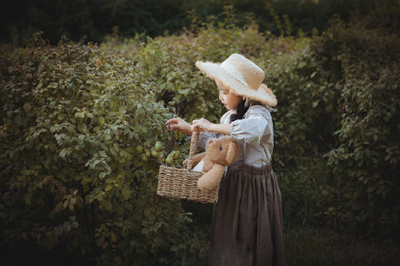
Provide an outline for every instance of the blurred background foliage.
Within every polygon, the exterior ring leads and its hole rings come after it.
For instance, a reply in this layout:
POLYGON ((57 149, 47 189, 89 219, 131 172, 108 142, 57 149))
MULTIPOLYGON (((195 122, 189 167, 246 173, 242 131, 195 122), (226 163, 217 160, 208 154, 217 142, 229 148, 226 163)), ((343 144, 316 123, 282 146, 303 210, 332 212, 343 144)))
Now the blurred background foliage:
POLYGON ((132 37, 139 33, 144 33, 151 37, 167 34, 179 34, 183 27, 188 27, 192 22, 188 14, 196 12, 200 23, 212 16, 218 22, 224 19, 224 7, 230 5, 236 8, 235 16, 244 17, 251 15, 259 26, 261 31, 268 31, 276 35, 301 35, 310 36, 314 28, 321 32, 327 28, 330 20, 335 13, 347 22, 355 14, 365 14, 374 7, 374 0, 234 0, 226 1, 206 0, 187 1, 181 0, 72 0, 68 1, 54 0, 3 0, 0 4, 0 41, 8 43, 21 44, 35 32, 43 30, 45 39, 49 39, 55 45, 64 34, 72 40, 86 42, 102 42, 106 36, 112 32, 114 27, 118 26, 121 36, 132 37), (290 19, 290 27, 282 31, 285 24, 289 25, 290 19), (276 17, 283 18, 281 22, 277 23, 276 17))
POLYGON ((179 166, 188 153, 188 144, 182 134, 166 131, 164 124, 168 118, 178 115, 189 121, 205 116, 215 123, 224 110, 219 101, 215 85, 195 68, 196 60, 224 61, 232 52, 242 53, 261 67, 266 73, 265 83, 274 91, 279 101, 274 117, 275 135, 274 167, 283 196, 286 252, 289 265, 396 265, 399 260, 399 234, 400 196, 398 176, 400 162, 399 63, 400 59, 399 32, 400 7, 397 1, 259 1, 160 1, 36 1, 28 3, 5 1, 0 4, 9 7, 1 12, 22 18, 16 22, 2 20, 5 42, 0 51, 0 218, 1 247, 7 266, 37 262, 46 265, 202 265, 206 265, 212 206, 162 198, 155 195, 158 168, 170 153, 175 155, 172 165, 179 166), (40 11, 36 21, 25 17, 40 11), (98 23, 90 22, 100 16, 98 23), (26 254, 25 261, 19 255, 26 254))

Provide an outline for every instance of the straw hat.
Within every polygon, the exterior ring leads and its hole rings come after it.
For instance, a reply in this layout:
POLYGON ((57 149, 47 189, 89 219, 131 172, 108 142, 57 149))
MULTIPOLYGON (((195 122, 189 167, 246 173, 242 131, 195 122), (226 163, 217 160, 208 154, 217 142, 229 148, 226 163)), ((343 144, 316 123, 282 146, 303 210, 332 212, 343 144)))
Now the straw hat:
POLYGON ((210 78, 214 80, 219 80, 228 88, 230 92, 240 96, 263 103, 271 107, 277 106, 277 101, 276 97, 273 93, 263 82, 265 75, 264 71, 262 69, 242 55, 234 53, 228 57, 222 64, 217 63, 196 61, 196 66, 210 78))

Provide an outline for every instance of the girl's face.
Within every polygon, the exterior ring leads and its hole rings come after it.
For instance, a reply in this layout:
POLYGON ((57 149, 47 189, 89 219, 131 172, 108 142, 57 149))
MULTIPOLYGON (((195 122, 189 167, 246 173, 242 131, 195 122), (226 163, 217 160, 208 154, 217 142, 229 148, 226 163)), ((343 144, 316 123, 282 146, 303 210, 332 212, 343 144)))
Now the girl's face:
POLYGON ((224 86, 220 81, 216 80, 216 83, 220 92, 219 94, 219 98, 224 106, 229 110, 231 110, 235 111, 242 100, 242 97, 229 92, 230 91, 226 88, 224 86))

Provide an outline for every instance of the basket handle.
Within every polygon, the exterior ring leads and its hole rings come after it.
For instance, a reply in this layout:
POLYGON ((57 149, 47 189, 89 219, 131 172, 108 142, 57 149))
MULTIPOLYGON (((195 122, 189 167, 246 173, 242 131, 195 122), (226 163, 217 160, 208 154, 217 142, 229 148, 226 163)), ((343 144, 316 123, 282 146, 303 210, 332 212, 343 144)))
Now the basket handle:
POLYGON ((193 163, 192 158, 195 154, 197 151, 198 145, 199 133, 198 129, 192 132, 192 136, 190 146, 189 156, 188 159, 187 168, 188 170, 192 170, 192 165, 193 163))

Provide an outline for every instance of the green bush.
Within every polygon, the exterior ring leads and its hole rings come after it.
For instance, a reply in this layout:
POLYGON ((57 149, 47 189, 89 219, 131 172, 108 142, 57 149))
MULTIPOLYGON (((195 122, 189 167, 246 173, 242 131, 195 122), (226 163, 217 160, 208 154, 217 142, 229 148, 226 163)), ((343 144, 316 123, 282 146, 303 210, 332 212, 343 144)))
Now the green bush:
MULTIPOLYGON (((334 21, 333 26, 315 44, 316 55, 323 62, 324 54, 320 53, 322 47, 336 62, 335 70, 329 69, 329 73, 340 72, 343 82, 340 96, 342 100, 342 115, 339 128, 335 133, 338 140, 335 146, 327 156, 329 164, 335 177, 335 182, 333 186, 335 198, 330 209, 329 214, 351 226, 361 228, 365 231, 384 232, 389 235, 394 233, 394 229, 398 230, 400 210, 398 205, 399 199, 399 192, 398 174, 400 170, 400 144, 396 134, 400 126, 399 105, 400 101, 398 91, 400 87, 399 70, 400 50, 398 46, 400 39, 397 35, 388 34, 380 29, 365 28, 365 26, 351 24, 347 26, 339 21, 334 21)), ((335 75, 328 78, 336 79, 335 75)))
MULTIPOLYGON (((86 46, 61 41, 58 46, 50 47, 37 34, 36 45, 2 55, 0 86, 1 90, 0 156, 1 194, 0 206, 2 245, 18 247, 24 241, 32 240, 48 248, 63 246, 70 252, 97 256, 99 265, 194 265, 201 263, 206 254, 206 239, 204 235, 195 233, 191 225, 191 214, 184 212, 179 202, 163 199, 155 195, 158 168, 168 153, 177 148, 176 136, 167 133, 164 124, 173 114, 154 97, 158 89, 137 70, 132 62, 115 53, 105 52, 90 44, 86 46)), ((178 165, 182 160, 183 155, 175 161, 178 165)))
MULTIPOLYGON (((278 163, 276 169, 280 173, 282 190, 285 197, 287 214, 316 223, 324 223, 329 222, 334 226, 355 232, 372 233, 381 233, 389 237, 398 232, 399 211, 399 193, 397 177, 399 170, 399 142, 396 136, 399 126, 399 94, 398 61, 399 57, 398 36, 390 33, 383 28, 374 28, 369 25, 377 25, 369 20, 377 18, 369 16, 361 24, 357 21, 347 24, 338 19, 332 21, 332 27, 320 36, 315 36, 305 50, 294 54, 275 58, 269 65, 267 76, 269 86, 277 88, 276 93, 280 101, 275 123, 276 141, 274 160, 278 163)), ((397 14, 391 10, 390 14, 397 14)))

